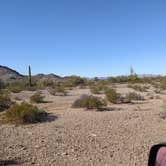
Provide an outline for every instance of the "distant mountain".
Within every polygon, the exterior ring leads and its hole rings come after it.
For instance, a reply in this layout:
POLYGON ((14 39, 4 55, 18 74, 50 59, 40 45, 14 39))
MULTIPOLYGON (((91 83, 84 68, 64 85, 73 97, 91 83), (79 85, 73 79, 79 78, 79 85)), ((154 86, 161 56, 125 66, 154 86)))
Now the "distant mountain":
MULTIPOLYGON (((0 80, 7 81, 17 81, 23 79, 24 79, 28 76, 23 75, 16 71, 8 67, 4 66, 1 66, 0 64, 0 80)), ((54 74, 36 74, 38 75, 34 75, 33 74, 32 79, 37 80, 55 80, 63 78, 59 76, 54 74)))
POLYGON ((38 74, 31 77, 36 80, 55 80, 63 78, 59 76, 54 74, 38 74))
POLYGON ((138 74, 140 75, 136 75, 140 78, 148 78, 149 77, 150 78, 154 78, 162 76, 158 74, 159 75, 155 74, 138 74))
POLYGON ((0 64, 0 78, 1 80, 6 81, 19 80, 24 78, 25 77, 16 71, 5 66, 1 66, 0 64))
MULTIPOLYGON (((7 81, 17 81, 22 79, 26 79, 27 76, 23 75, 16 71, 8 67, 4 66, 1 66, 0 64, 0 80, 7 81)), ((34 80, 57 80, 61 79, 65 80, 71 77, 72 76, 61 77, 57 75, 53 74, 36 74, 38 75, 33 75, 32 78, 34 80)), ((140 77, 138 78, 151 77, 158 77, 162 75, 148 74, 140 74, 136 76, 140 77)), ((99 77, 99 79, 105 79, 108 77, 99 77)), ((86 78, 89 79, 93 79, 91 78, 86 78)))

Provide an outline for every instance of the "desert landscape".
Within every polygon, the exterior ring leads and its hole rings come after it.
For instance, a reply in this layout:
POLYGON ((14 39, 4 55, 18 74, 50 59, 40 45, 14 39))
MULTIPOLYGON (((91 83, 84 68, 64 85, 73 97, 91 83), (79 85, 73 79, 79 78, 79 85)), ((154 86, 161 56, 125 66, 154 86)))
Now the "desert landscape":
POLYGON ((60 166, 88 166, 92 165, 101 166, 147 166, 149 151, 152 145, 165 141, 166 135, 165 131, 166 129, 165 121, 166 115, 166 77, 158 76, 153 76, 139 77, 132 72, 129 76, 116 77, 100 79, 101 78, 87 79, 76 76, 64 77, 59 77, 55 75, 41 75, 31 76, 31 71, 29 77, 21 75, 17 72, 1 65, 0 70, 1 77, 0 118, 0 165, 45 166, 51 165, 60 166), (27 108, 32 106, 40 110, 44 111, 44 118, 38 119, 29 118, 28 116, 33 115, 27 113, 27 108), (26 112, 26 116, 21 116, 17 111, 22 109, 26 112), (6 105, 6 100, 11 104, 6 105))

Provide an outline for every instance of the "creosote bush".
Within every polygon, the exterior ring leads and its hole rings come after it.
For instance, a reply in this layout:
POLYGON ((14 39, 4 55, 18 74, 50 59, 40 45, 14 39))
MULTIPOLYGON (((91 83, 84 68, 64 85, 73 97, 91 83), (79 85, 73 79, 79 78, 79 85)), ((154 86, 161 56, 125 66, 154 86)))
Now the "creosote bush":
POLYGON ((43 103, 44 101, 44 95, 43 97, 40 91, 37 92, 33 95, 30 97, 30 102, 35 103, 43 103))
POLYGON ((105 92, 106 97, 108 101, 114 104, 130 103, 133 101, 131 100, 144 100, 144 97, 139 94, 138 94, 134 92, 130 92, 126 94, 123 96, 122 95, 117 93, 115 89, 107 89, 105 92))
POLYGON ((96 94, 101 94, 101 91, 104 89, 100 86, 98 85, 94 85, 90 87, 91 93, 96 94))
POLYGON ((120 98, 119 94, 117 93, 115 89, 109 89, 109 88, 105 90, 105 94, 108 101, 115 104, 118 103, 118 102, 120 98))
POLYGON ((38 107, 32 105, 27 103, 22 103, 20 104, 15 104, 10 107, 10 108, 6 110, 5 114, 5 118, 7 122, 16 123, 16 124, 19 123, 21 124, 26 123, 34 123, 43 121, 47 117, 47 113, 38 109, 38 107))
POLYGON ((105 100, 98 97, 97 97, 90 95, 91 96, 85 95, 83 95, 73 103, 72 107, 75 108, 82 108, 91 109, 95 109, 99 110, 103 108, 101 107, 107 106, 107 102, 105 100))

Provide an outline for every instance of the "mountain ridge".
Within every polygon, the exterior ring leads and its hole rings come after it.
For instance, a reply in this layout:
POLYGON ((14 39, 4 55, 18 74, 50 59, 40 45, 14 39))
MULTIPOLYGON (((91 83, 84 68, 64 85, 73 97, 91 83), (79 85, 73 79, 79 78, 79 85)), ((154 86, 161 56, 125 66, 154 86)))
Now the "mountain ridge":
MULTIPOLYGON (((17 71, 10 68, 6 66, 0 65, 0 80, 5 81, 17 81, 23 79, 27 77, 27 75, 23 75, 18 72, 17 71)), ((60 79, 61 77, 52 73, 50 74, 40 74, 32 75, 32 78, 36 80, 41 80, 50 79, 54 80, 52 79, 60 79)))

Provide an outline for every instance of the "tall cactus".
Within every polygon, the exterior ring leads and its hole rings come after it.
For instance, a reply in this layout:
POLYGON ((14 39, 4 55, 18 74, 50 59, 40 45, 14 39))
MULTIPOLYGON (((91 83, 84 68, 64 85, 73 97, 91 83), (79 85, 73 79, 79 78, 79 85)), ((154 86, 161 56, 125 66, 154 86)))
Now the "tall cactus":
POLYGON ((28 74, 29 86, 33 85, 32 84, 31 71, 31 67, 29 65, 28 70, 28 74))

